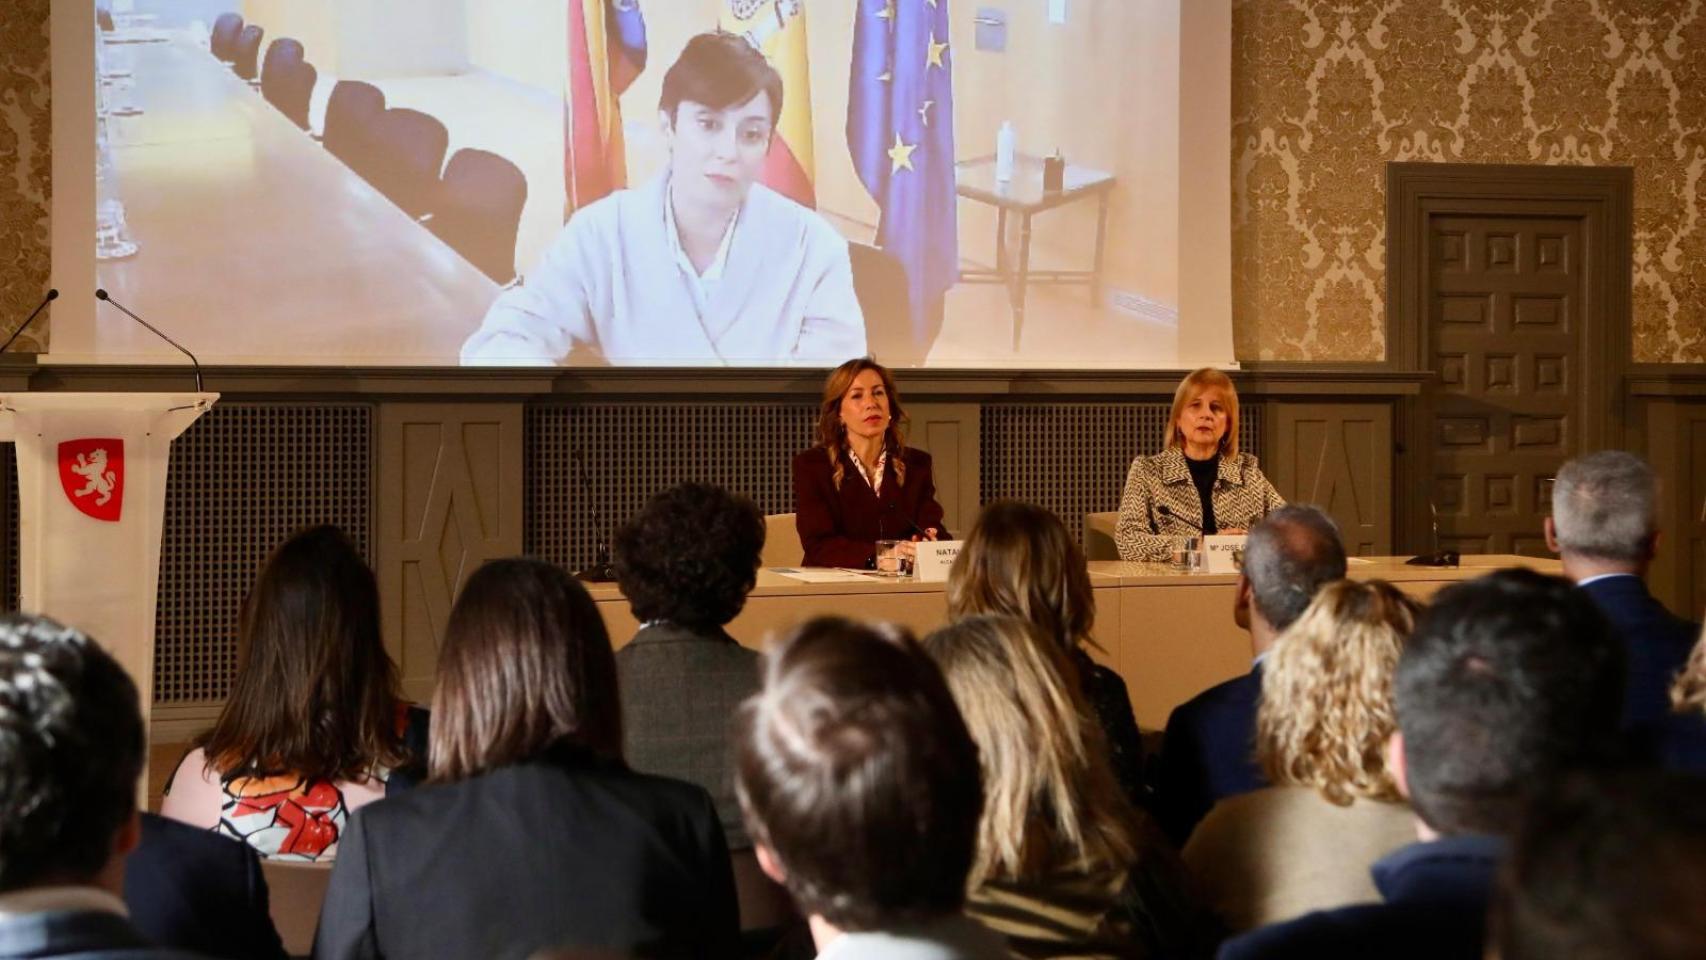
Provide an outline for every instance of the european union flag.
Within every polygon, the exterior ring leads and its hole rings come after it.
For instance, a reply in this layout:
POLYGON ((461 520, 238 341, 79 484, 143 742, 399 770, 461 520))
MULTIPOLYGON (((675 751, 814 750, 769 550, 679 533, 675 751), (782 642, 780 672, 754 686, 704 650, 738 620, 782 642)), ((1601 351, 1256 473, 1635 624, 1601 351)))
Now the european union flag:
POLYGON ((949 0, 857 0, 847 126, 849 148, 858 176, 881 210, 876 242, 906 266, 915 340, 928 340, 929 317, 958 276, 957 223, 951 53, 949 49, 949 0))

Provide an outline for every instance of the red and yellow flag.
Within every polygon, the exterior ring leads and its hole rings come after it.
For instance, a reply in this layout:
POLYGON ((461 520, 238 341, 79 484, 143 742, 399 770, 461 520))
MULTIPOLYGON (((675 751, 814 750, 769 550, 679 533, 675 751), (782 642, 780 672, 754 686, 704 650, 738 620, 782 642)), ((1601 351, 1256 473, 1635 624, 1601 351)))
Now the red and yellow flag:
POLYGON ((720 20, 721 29, 742 35, 764 54, 783 79, 783 107, 766 161, 763 182, 771 188, 808 207, 815 207, 815 167, 807 41, 807 26, 803 0, 726 0, 720 20))
POLYGON ((565 149, 566 215, 626 185, 626 163, 619 98, 646 65, 646 33, 637 0, 568 0, 568 76, 565 97, 565 149))

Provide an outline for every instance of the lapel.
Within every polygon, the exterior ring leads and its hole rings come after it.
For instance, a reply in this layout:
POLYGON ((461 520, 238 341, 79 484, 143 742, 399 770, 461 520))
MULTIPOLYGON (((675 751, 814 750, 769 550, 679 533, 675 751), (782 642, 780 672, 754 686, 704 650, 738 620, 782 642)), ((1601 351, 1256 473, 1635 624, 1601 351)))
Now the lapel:
MULTIPOLYGON (((767 250, 763 212, 764 200, 759 193, 766 188, 759 184, 754 184, 736 217, 722 279, 715 293, 710 297, 702 323, 705 333, 716 345, 719 353, 726 353, 740 338, 731 336, 742 318, 742 311, 760 278, 767 277, 765 257, 767 250)), ((772 272, 767 279, 775 280, 772 272)))
MULTIPOLYGON (((1164 449, 1157 461, 1158 475, 1169 495, 1164 498, 1167 508, 1178 520, 1189 522, 1183 525, 1194 528, 1191 533, 1199 532, 1203 526, 1202 506, 1183 454, 1178 447, 1164 449)), ((1155 529, 1160 530, 1169 525, 1157 523, 1155 529)))
POLYGON ((714 338, 709 333, 702 318, 696 316, 687 278, 680 275, 680 267, 668 253, 673 248, 665 206, 668 201, 668 173, 657 176, 642 188, 644 196, 637 208, 639 217, 622 219, 620 248, 632 264, 657 264, 660 275, 627 275, 628 294, 636 305, 645 304, 631 312, 629 320, 653 332, 634 338, 641 343, 657 341, 670 343, 675 354, 722 358, 714 338))

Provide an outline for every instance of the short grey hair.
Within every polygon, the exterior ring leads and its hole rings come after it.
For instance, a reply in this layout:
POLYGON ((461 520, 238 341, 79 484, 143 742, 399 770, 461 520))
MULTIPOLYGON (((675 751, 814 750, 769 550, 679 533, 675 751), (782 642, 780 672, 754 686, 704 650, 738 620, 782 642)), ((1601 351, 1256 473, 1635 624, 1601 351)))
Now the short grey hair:
POLYGON ((1604 450, 1571 460, 1559 470, 1552 489, 1552 511, 1555 535, 1561 550, 1607 560, 1638 562, 1647 556, 1656 527, 1657 477, 1651 468, 1642 458, 1624 451, 1604 450))
POLYGON ((1321 587, 1346 577, 1347 559, 1336 523, 1317 506, 1294 504, 1275 509, 1250 530, 1246 544, 1242 572, 1251 585, 1254 605, 1263 618, 1277 630, 1284 630, 1302 616, 1321 587))

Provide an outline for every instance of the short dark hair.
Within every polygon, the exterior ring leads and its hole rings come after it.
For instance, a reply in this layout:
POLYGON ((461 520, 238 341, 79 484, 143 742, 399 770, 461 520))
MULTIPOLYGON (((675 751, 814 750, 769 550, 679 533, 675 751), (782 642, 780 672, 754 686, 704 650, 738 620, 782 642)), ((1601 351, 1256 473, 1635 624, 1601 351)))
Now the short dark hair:
POLYGON ((939 669, 904 630, 827 617, 807 622, 767 655, 763 689, 744 703, 736 722, 737 789, 751 836, 776 856, 786 874, 786 886, 802 910, 847 930, 884 929, 958 912, 963 906, 983 799, 977 751, 939 669))
POLYGON ((780 75, 760 51, 739 35, 723 31, 714 31, 693 36, 663 76, 659 109, 675 122, 680 102, 687 100, 720 110, 745 104, 761 92, 768 94, 772 127, 780 118, 783 101, 783 82, 780 75))
POLYGON ((639 622, 665 620, 693 629, 717 629, 738 615, 755 583, 766 533, 764 517, 750 500, 709 484, 682 483, 652 497, 639 514, 620 529, 615 538, 614 564, 620 586, 639 622))
POLYGON ((0 617, 0 893, 42 884, 93 880, 111 860, 115 835, 135 813, 136 789, 144 764, 144 732, 137 688, 115 660, 79 631, 41 616, 10 614, 0 617))
POLYGON ((469 578, 449 615, 440 649, 438 683, 432 706, 430 733, 430 774, 434 781, 460 780, 564 748, 584 750, 607 761, 622 758, 621 714, 614 657, 603 620, 585 588, 559 568, 532 558, 509 558, 488 562, 469 578))
POLYGON ((1494 894, 1489 939, 1501 960, 1552 960, 1565 957, 1587 960, 1682 960, 1699 957, 1706 940, 1706 911, 1700 910, 1700 892, 1706 888, 1706 781, 1647 771, 1625 771, 1614 777, 1575 775, 1557 789, 1538 793, 1526 812, 1494 894))
POLYGON ((243 606, 238 625, 238 668, 233 686, 215 725, 196 740, 211 764, 222 776, 296 775, 311 779, 352 780, 368 777, 375 767, 392 768, 423 759, 409 757, 395 715, 400 695, 395 666, 384 648, 380 632, 379 597, 375 577, 350 539, 335 526, 321 525, 298 531, 270 555, 243 606))
POLYGON ((1441 834, 1482 833, 1508 835, 1514 828, 1524 795, 1572 769, 1618 760, 1624 669, 1622 647, 1590 599, 1565 579, 1513 568, 1445 588, 1422 615, 1399 661, 1393 684, 1412 808, 1441 834))
POLYGON ((1318 507, 1293 504, 1276 509, 1250 529, 1244 552, 1242 572, 1251 585, 1254 607, 1275 630, 1285 630, 1305 612, 1321 586, 1345 578, 1348 560, 1335 523, 1318 507))

